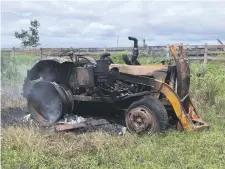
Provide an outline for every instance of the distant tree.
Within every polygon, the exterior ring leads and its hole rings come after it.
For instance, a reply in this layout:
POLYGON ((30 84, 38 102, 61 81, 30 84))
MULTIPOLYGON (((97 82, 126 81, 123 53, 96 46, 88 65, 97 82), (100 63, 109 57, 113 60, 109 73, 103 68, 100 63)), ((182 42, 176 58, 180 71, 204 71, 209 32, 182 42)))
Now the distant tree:
POLYGON ((22 40, 21 45, 23 47, 35 47, 35 48, 40 45, 39 40, 39 36, 38 29, 40 25, 38 21, 36 20, 31 20, 30 23, 31 26, 29 27, 29 31, 26 31, 22 29, 21 32, 22 33, 15 32, 15 37, 22 40))

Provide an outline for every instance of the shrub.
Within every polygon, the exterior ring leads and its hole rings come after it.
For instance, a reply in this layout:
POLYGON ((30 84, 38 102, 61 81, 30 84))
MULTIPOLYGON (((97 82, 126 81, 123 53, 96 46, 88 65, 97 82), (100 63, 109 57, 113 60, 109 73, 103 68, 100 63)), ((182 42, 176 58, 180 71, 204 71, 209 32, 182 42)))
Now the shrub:
POLYGON ((15 55, 17 56, 12 56, 10 57, 6 56, 2 56, 1 59, 1 71, 2 77, 1 75, 2 84, 3 86, 8 85, 14 85, 21 84, 26 75, 27 70, 36 60, 37 62, 38 57, 26 55, 15 55))

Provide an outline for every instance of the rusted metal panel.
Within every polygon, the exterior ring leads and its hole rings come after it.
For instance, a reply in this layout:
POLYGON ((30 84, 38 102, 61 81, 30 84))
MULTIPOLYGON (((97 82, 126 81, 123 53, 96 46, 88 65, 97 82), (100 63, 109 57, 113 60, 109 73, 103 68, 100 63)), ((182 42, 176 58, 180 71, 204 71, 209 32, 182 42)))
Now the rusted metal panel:
POLYGON ((75 86, 86 87, 93 87, 94 85, 94 68, 92 67, 78 67, 74 69, 75 77, 75 86))
POLYGON ((86 128, 88 126, 84 123, 78 123, 74 124, 57 124, 55 127, 56 131, 62 131, 74 129, 82 128, 86 128))
POLYGON ((71 124, 56 124, 55 126, 55 130, 58 131, 64 131, 68 130, 77 129, 83 128, 87 129, 91 127, 94 127, 103 125, 110 124, 107 120, 103 119, 97 119, 99 120, 93 119, 87 119, 83 122, 71 124))

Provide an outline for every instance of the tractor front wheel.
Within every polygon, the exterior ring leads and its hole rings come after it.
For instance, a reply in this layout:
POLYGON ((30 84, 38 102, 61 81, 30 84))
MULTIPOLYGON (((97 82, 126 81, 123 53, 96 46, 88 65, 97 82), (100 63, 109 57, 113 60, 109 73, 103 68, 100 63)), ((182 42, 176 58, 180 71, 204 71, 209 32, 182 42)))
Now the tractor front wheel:
POLYGON ((147 96, 131 104, 131 105, 126 112, 125 117, 126 126, 131 133, 136 133, 141 134, 146 133, 150 134, 160 132, 166 130, 168 126, 168 115, 166 110, 163 104, 158 100, 150 96, 147 96))

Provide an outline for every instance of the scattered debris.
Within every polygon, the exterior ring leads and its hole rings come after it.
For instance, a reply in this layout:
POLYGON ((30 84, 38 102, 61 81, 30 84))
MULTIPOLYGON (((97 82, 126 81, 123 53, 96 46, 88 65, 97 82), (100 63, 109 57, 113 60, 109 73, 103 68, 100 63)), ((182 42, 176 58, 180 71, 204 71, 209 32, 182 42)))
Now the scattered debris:
MULTIPOLYGON (((123 126, 119 124, 113 123, 111 123, 105 119, 98 119, 90 118, 85 118, 81 116, 73 115, 69 115, 67 114, 59 120, 55 125, 55 131, 59 131, 74 130, 76 129, 84 131, 91 131, 89 132, 96 131, 104 131, 108 133, 113 134, 124 135, 126 132, 126 127, 123 126)), ((26 124, 30 124, 30 125, 34 124, 31 114, 28 114, 21 118, 21 123, 26 124)))
POLYGON ((21 121, 24 123, 28 122, 33 119, 31 119, 31 114, 28 114, 26 115, 23 117, 22 117, 21 121))
POLYGON ((57 124, 74 124, 84 122, 86 119, 80 116, 74 115, 70 115, 66 114, 62 119, 57 122, 57 124))

